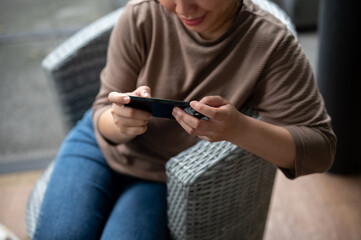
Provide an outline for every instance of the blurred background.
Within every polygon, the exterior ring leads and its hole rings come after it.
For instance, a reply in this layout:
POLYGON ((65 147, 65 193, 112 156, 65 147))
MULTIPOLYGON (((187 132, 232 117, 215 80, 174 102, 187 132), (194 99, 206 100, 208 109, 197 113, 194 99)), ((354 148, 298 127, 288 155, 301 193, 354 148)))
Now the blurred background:
POLYGON ((1 99, 0 104, 0 172, 5 172, 29 169, 46 165, 54 156, 64 136, 64 132, 59 119, 59 112, 40 64, 43 58, 53 49, 67 38, 83 27, 118 7, 121 1, 109 0, 80 0, 74 1, 66 0, 62 1, 56 0, 0 0, 0 7, 0 95, 1 99))
MULTIPOLYGON (((62 42, 76 32, 90 23, 125 4, 127 0, 61 0, 0 0, 0 169, 0 223, 15 234, 21 239, 27 239, 24 218, 27 200, 32 187, 44 169, 54 157, 66 133, 62 125, 61 116, 49 84, 41 67, 42 59, 62 42)), ((287 180, 279 173, 277 177, 265 235, 265 239, 361 239, 361 179, 360 175, 343 176, 326 173, 314 175, 294 181, 287 180)), ((317 73, 319 35, 318 26, 319 0, 273 0, 287 12, 297 27, 300 43, 314 68, 315 74, 317 73)))

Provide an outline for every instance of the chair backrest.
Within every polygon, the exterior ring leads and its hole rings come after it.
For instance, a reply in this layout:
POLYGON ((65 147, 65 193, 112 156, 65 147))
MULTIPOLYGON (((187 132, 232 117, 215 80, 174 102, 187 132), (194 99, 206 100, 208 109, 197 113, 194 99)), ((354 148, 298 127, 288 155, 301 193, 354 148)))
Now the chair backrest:
POLYGON ((91 106, 97 93, 98 93, 100 84, 99 77, 101 71, 105 65, 106 60, 107 48, 110 35, 114 25, 122 12, 122 7, 89 25, 71 37, 51 52, 42 62, 42 66, 56 94, 56 99, 60 106, 65 127, 68 131, 76 123, 91 106))
POLYGON ((270 13, 282 22, 282 23, 286 25, 286 26, 295 37, 297 38, 297 31, 296 31, 294 23, 292 22, 290 17, 288 16, 284 10, 280 8, 277 4, 272 1, 268 0, 253 0, 251 1, 262 9, 270 13))

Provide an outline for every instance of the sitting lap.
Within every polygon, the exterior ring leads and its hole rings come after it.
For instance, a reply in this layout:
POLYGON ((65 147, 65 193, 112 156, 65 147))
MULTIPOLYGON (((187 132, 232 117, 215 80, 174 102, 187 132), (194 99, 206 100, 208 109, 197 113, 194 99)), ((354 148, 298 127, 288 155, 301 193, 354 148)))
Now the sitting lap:
POLYGON ((161 239, 167 239, 166 216, 166 184, 148 181, 114 172, 107 164, 97 144, 93 129, 90 110, 68 135, 60 148, 41 208, 34 239, 101 239, 112 239, 116 236, 122 239, 161 239))

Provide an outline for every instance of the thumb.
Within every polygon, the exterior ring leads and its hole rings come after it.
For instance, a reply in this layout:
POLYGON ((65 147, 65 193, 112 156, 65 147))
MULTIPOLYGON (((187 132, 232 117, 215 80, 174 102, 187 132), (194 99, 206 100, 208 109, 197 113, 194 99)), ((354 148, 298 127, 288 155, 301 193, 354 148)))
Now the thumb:
POLYGON ((120 105, 127 104, 130 102, 130 97, 128 95, 116 92, 111 92, 110 94, 109 92, 108 98, 109 102, 120 105))
POLYGON ((151 97, 151 89, 147 86, 141 86, 137 88, 133 93, 135 96, 144 97, 151 97))
POLYGON ((200 100, 201 103, 214 107, 219 107, 227 104, 229 102, 220 96, 207 96, 200 100))

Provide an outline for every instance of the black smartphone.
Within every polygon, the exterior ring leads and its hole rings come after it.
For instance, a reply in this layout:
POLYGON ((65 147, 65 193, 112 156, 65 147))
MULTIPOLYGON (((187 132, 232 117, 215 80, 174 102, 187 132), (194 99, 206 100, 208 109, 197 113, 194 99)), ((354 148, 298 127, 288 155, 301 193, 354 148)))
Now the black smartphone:
POLYGON ((125 106, 139 109, 150 112, 154 117, 166 118, 170 119, 174 119, 172 112, 174 107, 178 107, 182 109, 189 114, 197 118, 207 120, 208 118, 196 111, 190 106, 190 102, 187 102, 174 100, 155 98, 149 98, 133 96, 129 96, 131 100, 129 104, 125 104, 125 106))

